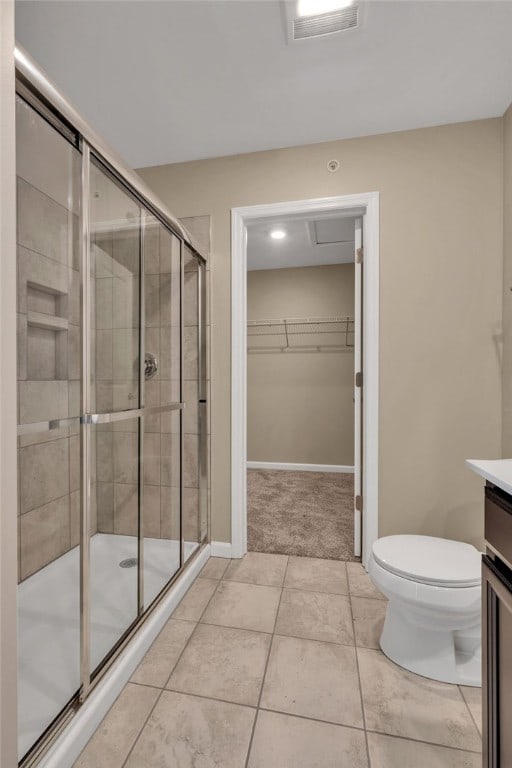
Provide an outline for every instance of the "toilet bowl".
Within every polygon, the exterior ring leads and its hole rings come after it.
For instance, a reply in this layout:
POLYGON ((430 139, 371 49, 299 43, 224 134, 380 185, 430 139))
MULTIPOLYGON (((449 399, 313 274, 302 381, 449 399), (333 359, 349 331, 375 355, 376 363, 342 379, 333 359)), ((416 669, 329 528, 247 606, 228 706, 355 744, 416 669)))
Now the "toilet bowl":
POLYGON ((380 640, 381 650, 395 663, 417 674, 444 682, 474 686, 481 686, 481 557, 477 549, 469 544, 429 536, 397 535, 379 539, 373 545, 368 570, 373 583, 389 600, 383 631, 380 640))

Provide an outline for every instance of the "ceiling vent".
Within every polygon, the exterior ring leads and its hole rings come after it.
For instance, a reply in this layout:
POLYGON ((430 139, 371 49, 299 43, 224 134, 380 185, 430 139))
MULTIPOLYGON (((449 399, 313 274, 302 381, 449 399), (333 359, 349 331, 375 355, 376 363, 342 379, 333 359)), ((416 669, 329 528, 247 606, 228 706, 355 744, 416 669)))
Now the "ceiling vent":
POLYGON ((321 14, 296 18, 293 19, 293 40, 295 41, 337 33, 346 30, 358 27, 359 9, 357 5, 352 5, 346 8, 321 14))

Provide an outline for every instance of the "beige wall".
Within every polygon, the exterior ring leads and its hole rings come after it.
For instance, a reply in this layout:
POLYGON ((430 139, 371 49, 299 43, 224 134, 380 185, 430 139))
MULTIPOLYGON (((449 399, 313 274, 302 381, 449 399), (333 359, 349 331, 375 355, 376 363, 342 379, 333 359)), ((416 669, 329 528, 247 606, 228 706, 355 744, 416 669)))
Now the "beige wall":
POLYGON ((380 360, 379 533, 407 532, 430 533, 480 542, 482 535, 482 498, 480 481, 465 468, 464 459, 471 456, 497 457, 500 453, 501 431, 500 363, 495 337, 501 325, 502 245, 501 206, 502 119, 487 120, 146 169, 140 173, 178 216, 212 214, 211 303, 212 343, 212 538, 218 540, 230 540, 230 208, 240 206, 379 190, 380 196, 380 360), (335 158, 342 164, 339 173, 329 173, 326 162, 335 158))
POLYGON ((508 458, 512 457, 512 133, 512 104, 504 115, 503 124, 503 250, 504 254, 503 275, 503 375, 502 388, 503 410, 503 456, 508 458))
MULTIPOLYGON (((353 348, 342 350, 316 349, 282 352, 279 347, 268 351, 257 350, 249 339, 247 369, 247 440, 248 460, 255 461, 353 465, 354 447, 353 373, 354 369, 353 348)), ((352 263, 326 266, 249 271, 247 281, 247 320, 311 317, 354 316, 354 267, 352 263)), ((308 338, 294 339, 293 344, 306 343, 308 338)), ((316 333, 312 341, 317 344, 323 341, 316 333)), ((340 342, 336 334, 332 342, 340 342)))

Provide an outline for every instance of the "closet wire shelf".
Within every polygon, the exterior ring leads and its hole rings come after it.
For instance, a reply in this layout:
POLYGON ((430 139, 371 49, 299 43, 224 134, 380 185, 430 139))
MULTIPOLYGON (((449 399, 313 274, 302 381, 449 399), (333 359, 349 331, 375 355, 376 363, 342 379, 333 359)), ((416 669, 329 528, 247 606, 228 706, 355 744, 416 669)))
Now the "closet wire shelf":
POLYGON ((290 351, 295 350, 322 351, 337 351, 350 350, 354 348, 354 317, 331 317, 313 318, 309 317, 247 321, 247 346, 248 352, 290 351))

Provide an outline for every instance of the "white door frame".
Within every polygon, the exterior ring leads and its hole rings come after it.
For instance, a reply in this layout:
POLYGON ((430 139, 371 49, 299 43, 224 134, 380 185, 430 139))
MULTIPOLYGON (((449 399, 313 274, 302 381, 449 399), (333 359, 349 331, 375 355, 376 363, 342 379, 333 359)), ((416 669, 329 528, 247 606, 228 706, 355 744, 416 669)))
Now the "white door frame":
POLYGON ((247 222, 257 219, 285 215, 331 212, 355 208, 364 208, 364 270, 363 293, 363 487, 362 556, 363 564, 367 564, 372 545, 378 536, 379 370, 379 192, 368 193, 232 208, 231 213, 231 252, 232 256, 231 289, 232 298, 231 393, 231 557, 240 558, 247 552, 247 492, 246 488, 247 458, 247 344, 246 337, 247 315, 247 222))

